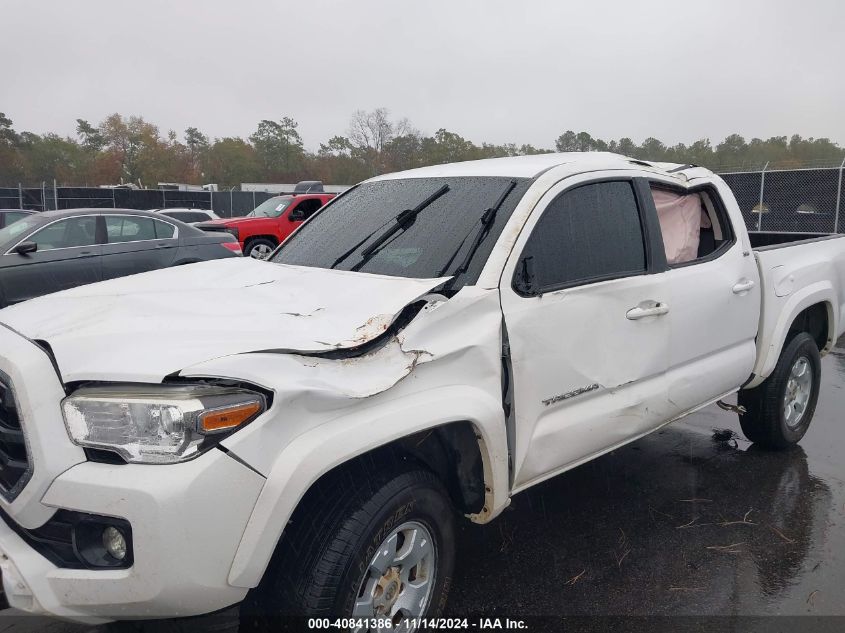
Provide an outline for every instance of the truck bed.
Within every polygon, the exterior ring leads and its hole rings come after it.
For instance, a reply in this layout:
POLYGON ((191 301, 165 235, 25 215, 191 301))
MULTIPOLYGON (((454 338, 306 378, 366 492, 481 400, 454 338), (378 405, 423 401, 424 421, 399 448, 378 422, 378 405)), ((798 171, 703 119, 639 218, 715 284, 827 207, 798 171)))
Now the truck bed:
POLYGON ((762 304, 757 337, 757 358, 753 378, 747 387, 754 387, 770 374, 775 365, 782 345, 793 322, 802 311, 816 304, 827 305, 828 332, 819 332, 819 342, 824 354, 842 333, 845 323, 840 316, 845 308, 845 235, 818 235, 802 233, 749 233, 760 276, 762 304))

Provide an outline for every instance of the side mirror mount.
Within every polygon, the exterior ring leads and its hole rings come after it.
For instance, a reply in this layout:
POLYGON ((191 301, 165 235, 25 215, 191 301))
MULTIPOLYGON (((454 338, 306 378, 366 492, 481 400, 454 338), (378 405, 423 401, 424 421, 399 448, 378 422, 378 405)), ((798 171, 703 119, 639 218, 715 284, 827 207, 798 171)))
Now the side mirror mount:
POLYGON ((536 289, 533 260, 533 256, 526 256, 518 263, 516 271, 516 277, 514 281, 514 287, 518 292, 524 296, 536 296, 537 292, 536 289))
POLYGON ((24 241, 19 244, 15 247, 14 252, 22 255, 26 255, 37 251, 38 247, 37 243, 32 241, 24 241))
POLYGON ((290 221, 302 221, 306 219, 305 212, 301 209, 297 208, 290 212, 289 217, 290 221))

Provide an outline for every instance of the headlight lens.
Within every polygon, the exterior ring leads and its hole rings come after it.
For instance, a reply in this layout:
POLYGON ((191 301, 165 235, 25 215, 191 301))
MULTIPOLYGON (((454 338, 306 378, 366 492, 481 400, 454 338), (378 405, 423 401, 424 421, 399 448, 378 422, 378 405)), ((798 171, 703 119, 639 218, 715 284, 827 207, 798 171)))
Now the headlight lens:
POLYGON ((62 406, 66 427, 73 442, 81 446, 114 451, 130 463, 173 463, 190 459, 216 443, 220 435, 230 432, 257 417, 267 407, 263 394, 243 389, 205 385, 111 385, 81 388, 63 400, 62 406))
POLYGON ((225 230, 236 238, 234 239, 239 239, 239 232, 238 228, 234 227, 230 227, 232 228, 228 228, 225 230))

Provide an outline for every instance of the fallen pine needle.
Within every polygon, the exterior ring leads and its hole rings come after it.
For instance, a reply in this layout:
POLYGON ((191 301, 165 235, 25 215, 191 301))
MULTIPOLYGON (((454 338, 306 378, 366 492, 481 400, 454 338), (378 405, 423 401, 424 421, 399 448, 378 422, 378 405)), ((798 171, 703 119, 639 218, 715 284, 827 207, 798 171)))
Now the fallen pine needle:
POLYGON ((720 545, 706 546, 706 549, 717 551, 720 551, 728 553, 740 553, 740 550, 736 549, 740 546, 745 544, 745 542, 741 542, 728 545, 720 545))
POLYGON ((565 585, 573 586, 585 573, 586 571, 586 567, 583 571, 566 582, 565 585))
POLYGON ((669 591, 687 591, 692 592, 701 591, 704 589, 697 587, 683 587, 671 586, 670 588, 669 586, 669 591))
POLYGON ((788 537, 779 530, 773 526, 772 525, 768 526, 779 536, 786 542, 792 544, 796 542, 792 539, 788 537))
POLYGON ((724 521, 718 524, 723 527, 733 525, 757 525, 757 524, 748 520, 748 516, 754 511, 751 509, 747 511, 741 520, 731 521, 724 521))
POLYGON ((667 517, 667 518, 674 519, 674 517, 673 516, 655 509, 651 507, 649 507, 649 512, 654 513, 667 517))

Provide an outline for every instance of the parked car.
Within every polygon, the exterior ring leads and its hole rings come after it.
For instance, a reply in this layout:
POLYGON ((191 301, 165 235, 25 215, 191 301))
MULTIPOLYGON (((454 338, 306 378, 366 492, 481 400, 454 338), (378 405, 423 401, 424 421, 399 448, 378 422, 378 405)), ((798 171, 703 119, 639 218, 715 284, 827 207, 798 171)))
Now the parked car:
POLYGON ((331 193, 310 193, 278 196, 268 199, 244 217, 222 219, 198 224, 197 227, 210 232, 227 232, 235 236, 239 242, 245 256, 264 259, 302 223, 336 195, 331 193))
POLYGON ((30 215, 0 230, 0 308, 45 294, 107 279, 183 264, 241 255, 239 244, 229 235, 212 235, 173 219, 144 211, 122 210, 74 209, 63 211, 51 211, 30 215))
POLYGON ((3 228, 19 220, 34 214, 36 212, 22 209, 0 209, 0 228, 3 228))
POLYGON ((377 177, 358 186, 313 215, 269 261, 214 261, 77 288, 0 311, 0 374, 3 388, 0 551, 6 597, 13 607, 75 619, 189 616, 223 611, 233 617, 245 600, 251 613, 294 614, 320 618, 349 617, 385 630, 444 609, 455 560, 456 518, 489 523, 523 490, 654 431, 706 405, 739 392, 742 429, 760 447, 782 448, 797 444, 810 426, 819 392, 821 360, 842 333, 845 239, 835 236, 754 247, 730 188, 707 169, 645 162, 603 152, 530 156, 442 165, 377 177))
POLYGON ((220 216, 210 210, 190 208, 169 208, 165 209, 152 209, 162 215, 173 218, 188 224, 195 224, 208 221, 220 219, 220 216))

